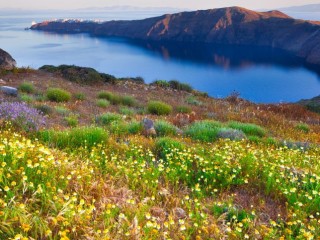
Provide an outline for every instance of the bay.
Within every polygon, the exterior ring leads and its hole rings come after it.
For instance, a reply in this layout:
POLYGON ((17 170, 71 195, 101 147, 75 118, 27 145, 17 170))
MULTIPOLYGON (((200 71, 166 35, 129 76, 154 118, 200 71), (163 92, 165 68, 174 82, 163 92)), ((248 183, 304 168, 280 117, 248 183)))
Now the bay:
POLYGON ((301 99, 311 98, 320 94, 320 67, 306 65, 302 60, 284 52, 270 49, 191 44, 161 44, 149 42, 135 42, 122 39, 92 37, 86 34, 66 35, 24 30, 24 28, 29 27, 33 21, 37 22, 57 18, 75 18, 108 20, 131 19, 138 19, 161 15, 162 11, 111 11, 95 12, 91 11, 61 12, 52 11, 44 12, 25 12, 5 11, 0 14, 0 47, 7 51, 16 59, 19 66, 28 66, 34 68, 47 64, 57 65, 64 64, 71 64, 95 68, 99 71, 112 74, 118 77, 132 77, 141 76, 148 83, 158 79, 170 80, 174 79, 188 83, 196 89, 207 92, 214 97, 226 97, 234 91, 240 93, 240 97, 259 103, 295 102, 301 99))

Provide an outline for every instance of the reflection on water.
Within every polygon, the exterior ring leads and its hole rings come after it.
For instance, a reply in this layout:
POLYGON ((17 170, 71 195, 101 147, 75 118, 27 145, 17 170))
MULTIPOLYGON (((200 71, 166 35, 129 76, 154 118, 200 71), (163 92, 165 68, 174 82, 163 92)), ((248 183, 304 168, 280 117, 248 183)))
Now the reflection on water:
POLYGON ((302 59, 280 49, 275 49, 267 47, 238 46, 207 44, 183 43, 169 43, 171 42, 164 43, 141 41, 129 41, 129 43, 146 49, 159 55, 166 60, 176 59, 220 67, 224 69, 243 69, 258 65, 270 66, 275 65, 282 67, 294 69, 303 67, 315 72, 320 76, 320 68, 314 65, 308 64, 302 59))

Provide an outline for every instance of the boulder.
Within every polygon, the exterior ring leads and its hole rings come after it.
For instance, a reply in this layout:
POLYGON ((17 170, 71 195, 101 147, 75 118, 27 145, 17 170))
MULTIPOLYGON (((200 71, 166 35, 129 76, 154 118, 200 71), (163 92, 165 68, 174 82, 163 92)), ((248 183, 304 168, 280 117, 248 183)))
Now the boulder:
POLYGON ((156 131, 154 126, 154 122, 150 119, 146 118, 144 118, 142 122, 144 130, 144 135, 149 136, 156 136, 156 131))
POLYGON ((5 86, 1 86, 0 89, 0 91, 7 95, 13 96, 16 97, 18 96, 18 89, 13 87, 5 86))
POLYGON ((9 53, 8 53, 0 48, 0 69, 11 70, 16 66, 16 62, 9 53))

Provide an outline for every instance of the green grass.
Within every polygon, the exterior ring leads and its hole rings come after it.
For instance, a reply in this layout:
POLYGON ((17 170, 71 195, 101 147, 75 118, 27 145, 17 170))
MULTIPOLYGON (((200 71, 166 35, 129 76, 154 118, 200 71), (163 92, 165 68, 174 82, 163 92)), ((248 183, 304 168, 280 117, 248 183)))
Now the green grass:
POLYGON ((96 101, 96 105, 101 108, 107 108, 110 104, 110 102, 108 100, 104 99, 99 99, 96 101))
POLYGON ((167 162, 168 158, 167 154, 171 152, 172 150, 177 151, 182 151, 185 147, 186 146, 182 143, 176 140, 169 137, 162 137, 164 138, 159 138, 155 143, 155 152, 158 157, 167 162))
POLYGON ((47 91, 46 95, 49 100, 55 102, 68 102, 71 98, 71 93, 62 89, 58 88, 49 88, 47 91))
POLYGON ((122 121, 122 116, 118 114, 114 113, 106 113, 101 115, 96 118, 96 123, 100 125, 108 125, 114 122, 118 122, 122 121))
POLYGON ((191 125, 186 129, 185 134, 185 135, 190 137, 191 139, 196 140, 203 142, 213 142, 217 140, 218 136, 219 130, 222 126, 223 125, 219 122, 206 120, 207 121, 202 121, 196 122, 191 125))
POLYGON ((42 141, 48 144, 53 147, 61 149, 73 149, 81 147, 85 147, 92 148, 96 144, 108 141, 108 136, 107 132, 103 129, 98 127, 82 127, 80 128, 74 128, 70 130, 64 131, 49 130, 38 132, 38 138, 42 141))
POLYGON ((126 106, 132 107, 136 105, 137 103, 136 99, 134 97, 126 95, 124 96, 119 95, 111 92, 106 91, 102 91, 98 93, 98 98, 100 99, 104 99, 110 101, 113 105, 117 105, 120 104, 126 106))
POLYGON ((22 94, 21 96, 20 94, 20 100, 27 103, 31 103, 35 101, 34 97, 26 94, 22 94))
POLYGON ((64 118, 64 119, 69 127, 74 127, 78 126, 79 122, 78 117, 78 115, 76 115, 72 114, 68 116, 64 118))
POLYGON ((59 115, 66 116, 70 113, 70 110, 63 106, 57 106, 56 105, 55 110, 59 115))
POLYGON ((154 125, 157 135, 158 136, 162 136, 160 137, 167 136, 173 136, 177 134, 177 128, 172 124, 168 122, 163 120, 158 120, 160 121, 156 121, 154 125))
POLYGON ((86 95, 83 93, 75 93, 74 96, 76 100, 83 101, 86 99, 86 95))
POLYGON ((148 103, 147 109, 150 114, 159 115, 169 115, 172 111, 172 106, 169 105, 163 102, 159 101, 152 101, 148 103))
POLYGON ((133 135, 136 135, 142 133, 143 129, 143 124, 142 126, 141 122, 135 121, 133 121, 129 123, 128 126, 128 132, 133 135))
POLYGON ((266 134, 266 130, 263 128, 255 124, 246 123, 236 122, 229 122, 228 125, 228 127, 239 130, 243 131, 247 136, 249 136, 264 137, 266 134))
POLYGON ((300 131, 305 133, 309 133, 310 131, 310 129, 308 125, 306 124, 304 124, 300 123, 302 124, 298 124, 295 126, 295 130, 296 129, 300 131))
POLYGON ((176 112, 181 113, 187 113, 185 114, 190 113, 191 113, 192 109, 190 107, 186 106, 181 105, 183 106, 177 106, 176 108, 176 112))
POLYGON ((136 113, 135 109, 130 108, 126 107, 120 107, 119 112, 120 114, 128 116, 132 116, 136 113))
POLYGON ((18 88, 20 91, 26 93, 31 94, 35 92, 35 88, 33 84, 34 83, 28 82, 24 82, 20 84, 18 88))

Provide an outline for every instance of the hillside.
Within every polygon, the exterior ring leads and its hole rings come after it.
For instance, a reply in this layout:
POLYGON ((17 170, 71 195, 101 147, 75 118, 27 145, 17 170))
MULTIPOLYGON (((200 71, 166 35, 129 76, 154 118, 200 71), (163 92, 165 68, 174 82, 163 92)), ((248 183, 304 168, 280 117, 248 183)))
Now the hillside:
POLYGON ((320 115, 294 104, 256 104, 243 100, 235 93, 224 99, 215 99, 193 89, 189 85, 173 81, 159 80, 151 84, 144 84, 141 78, 118 79, 111 75, 98 72, 91 68, 62 65, 58 66, 44 66, 37 70, 26 68, 2 69, 0 73, 0 153, 0 239, 94 239, 140 239, 145 240, 174 239, 311 239, 320 235, 319 225, 320 179, 320 115), (17 94, 4 92, 3 86, 17 88, 17 94))
POLYGON ((32 30, 50 31, 64 33, 78 33, 83 32, 98 36, 109 37, 122 37, 134 39, 153 41, 195 42, 235 45, 264 46, 282 49, 290 52, 295 55, 305 59, 307 63, 320 64, 320 25, 315 22, 306 21, 294 19, 278 11, 261 12, 257 12, 238 7, 227 8, 197 11, 193 12, 185 12, 140 20, 128 21, 122 21, 96 22, 71 20, 61 21, 47 21, 30 26, 32 30))

